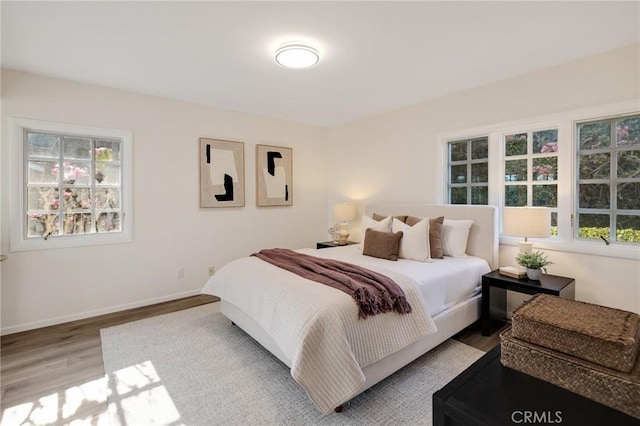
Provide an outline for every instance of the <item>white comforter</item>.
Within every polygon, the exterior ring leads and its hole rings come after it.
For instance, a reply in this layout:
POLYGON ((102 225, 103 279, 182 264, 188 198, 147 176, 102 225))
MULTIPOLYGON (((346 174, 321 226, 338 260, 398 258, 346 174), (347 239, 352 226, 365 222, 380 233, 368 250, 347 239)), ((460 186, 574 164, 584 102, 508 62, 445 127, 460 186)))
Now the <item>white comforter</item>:
MULTIPOLYGON (((393 312, 360 319, 355 301, 343 292, 303 278, 254 257, 248 257, 231 262, 219 270, 205 285, 203 293, 216 295, 239 308, 261 325, 291 361, 291 375, 306 391, 310 398, 323 413, 329 414, 334 408, 358 394, 365 381, 362 369, 367 366, 435 331, 437 327, 425 310, 415 282, 403 274, 382 268, 374 268, 393 279, 403 289, 412 308, 412 314, 403 315, 393 312)), ((321 254, 313 250, 299 250, 308 254, 321 254)))

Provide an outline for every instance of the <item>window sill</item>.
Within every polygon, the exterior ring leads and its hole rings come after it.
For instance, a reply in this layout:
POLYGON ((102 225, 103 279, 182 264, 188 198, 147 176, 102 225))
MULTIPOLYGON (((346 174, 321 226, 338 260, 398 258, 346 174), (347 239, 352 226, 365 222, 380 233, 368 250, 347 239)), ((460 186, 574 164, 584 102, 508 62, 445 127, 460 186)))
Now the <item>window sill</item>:
POLYGON ((10 252, 16 252, 55 249, 94 246, 119 244, 124 243, 128 243, 133 241, 132 236, 124 233, 116 234, 97 234, 85 235, 69 236, 61 238, 57 238, 53 237, 45 241, 41 238, 15 241, 10 242, 10 252))
MULTIPOLYGON (((534 250, 547 250, 583 254, 601 257, 607 257, 640 261, 640 247, 636 245, 612 242, 608 247, 603 241, 575 241, 570 242, 561 240, 545 239, 529 239, 534 245, 534 250)), ((500 245, 518 246, 523 239, 514 237, 500 236, 500 245)))

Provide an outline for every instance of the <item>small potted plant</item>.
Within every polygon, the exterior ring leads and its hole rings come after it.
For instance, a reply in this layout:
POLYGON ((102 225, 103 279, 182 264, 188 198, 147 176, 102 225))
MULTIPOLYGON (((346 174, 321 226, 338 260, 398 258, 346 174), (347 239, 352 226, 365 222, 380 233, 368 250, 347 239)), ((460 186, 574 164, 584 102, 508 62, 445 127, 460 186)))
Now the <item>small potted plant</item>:
POLYGON ((546 255, 543 252, 537 251, 535 252, 523 253, 519 253, 516 258, 517 263, 522 266, 526 268, 527 275, 529 279, 534 280, 539 280, 542 272, 547 273, 546 266, 554 262, 549 261, 546 255))

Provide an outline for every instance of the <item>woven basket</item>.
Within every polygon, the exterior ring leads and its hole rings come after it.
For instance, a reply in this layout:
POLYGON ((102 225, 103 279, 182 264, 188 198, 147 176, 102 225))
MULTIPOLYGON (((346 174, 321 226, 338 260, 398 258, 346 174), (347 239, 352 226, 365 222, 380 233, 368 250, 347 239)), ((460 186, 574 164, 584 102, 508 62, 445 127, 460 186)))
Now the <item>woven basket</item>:
POLYGON ((595 401, 640 419, 640 358, 636 363, 630 373, 625 373, 615 370, 555 351, 513 338, 510 328, 500 333, 501 343, 501 361, 503 365, 551 383, 595 401))
POLYGON ((629 312, 597 305, 565 299, 540 293, 513 312, 512 321, 513 336, 518 339, 568 354, 589 361, 624 372, 630 372, 638 356, 640 344, 640 315, 629 312))

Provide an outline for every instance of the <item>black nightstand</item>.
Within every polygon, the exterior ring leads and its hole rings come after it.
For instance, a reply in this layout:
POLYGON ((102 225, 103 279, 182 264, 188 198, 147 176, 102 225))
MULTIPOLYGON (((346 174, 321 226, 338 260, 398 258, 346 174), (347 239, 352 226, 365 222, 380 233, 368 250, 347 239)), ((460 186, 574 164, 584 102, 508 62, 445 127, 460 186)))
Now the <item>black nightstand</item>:
POLYGON ((528 278, 518 279, 499 274, 499 270, 495 270, 482 276, 482 312, 481 316, 482 326, 482 335, 486 336, 490 335, 490 311, 491 305, 490 301, 491 287, 494 287, 532 295, 539 293, 544 293, 558 296, 573 300, 575 297, 575 280, 572 278, 543 274, 539 281, 529 280, 528 278))
MULTIPOLYGON (((325 242, 317 242, 316 244, 316 248, 319 249, 335 247, 340 247, 345 245, 339 245, 331 241, 327 241, 325 242)), ((349 241, 346 245, 348 245, 359 244, 356 242, 349 241)))

